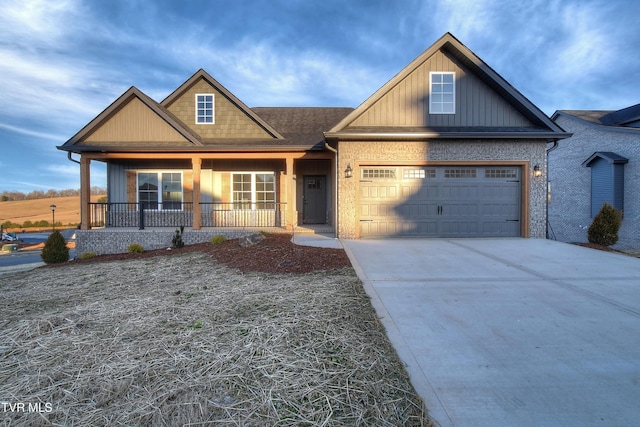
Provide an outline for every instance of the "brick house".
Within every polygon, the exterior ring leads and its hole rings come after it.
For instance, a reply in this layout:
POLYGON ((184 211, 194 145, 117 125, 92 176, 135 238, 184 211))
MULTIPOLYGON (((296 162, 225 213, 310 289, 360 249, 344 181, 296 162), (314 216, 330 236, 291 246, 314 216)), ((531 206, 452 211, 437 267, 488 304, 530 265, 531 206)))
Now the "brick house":
POLYGON ((561 110, 554 113, 551 119, 574 136, 555 143, 549 150, 549 179, 550 183, 549 220, 550 237, 567 242, 587 242, 587 228, 605 201, 624 213, 618 242, 614 247, 618 249, 640 249, 640 198, 636 197, 640 189, 640 166, 637 162, 640 157, 640 104, 629 107, 617 111, 603 110, 561 110))
POLYGON ((188 239, 204 239, 208 234, 270 228, 283 229, 320 225, 342 238, 409 236, 438 237, 545 237, 546 227, 546 146, 569 135, 452 35, 448 32, 357 108, 249 108, 202 69, 158 103, 133 86, 59 149, 81 156, 81 229, 77 234, 78 251, 86 250, 126 229, 114 245, 120 248, 132 239, 142 240, 139 229, 158 231, 183 225, 189 229, 188 239), (90 164, 93 160, 107 163, 108 203, 89 203, 90 164))

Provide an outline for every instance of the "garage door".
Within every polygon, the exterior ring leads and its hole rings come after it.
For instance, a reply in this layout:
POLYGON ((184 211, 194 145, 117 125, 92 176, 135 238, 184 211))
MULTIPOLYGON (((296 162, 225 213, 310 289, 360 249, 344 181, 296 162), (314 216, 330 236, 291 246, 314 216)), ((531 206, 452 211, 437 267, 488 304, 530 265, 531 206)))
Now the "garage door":
POLYGON ((469 167, 440 166, 436 167, 361 167, 360 192, 360 237, 418 236, 437 237, 520 237, 521 199, 520 167, 490 166, 469 167))

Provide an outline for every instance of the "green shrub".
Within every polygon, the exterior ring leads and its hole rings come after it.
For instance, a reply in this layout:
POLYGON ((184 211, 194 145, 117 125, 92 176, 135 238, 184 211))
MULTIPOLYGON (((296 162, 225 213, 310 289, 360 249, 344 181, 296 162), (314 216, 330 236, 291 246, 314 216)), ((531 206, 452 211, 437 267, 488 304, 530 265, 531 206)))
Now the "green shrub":
POLYGON ((143 246, 137 243, 133 243, 128 246, 128 253, 143 253, 144 251, 144 250, 143 246))
POLYGON ((219 244, 223 243, 227 241, 227 238, 224 236, 220 235, 216 235, 210 239, 210 243, 213 245, 219 244))
POLYGON ((588 239, 590 243, 608 246, 615 244, 618 240, 618 233, 622 220, 621 212, 617 210, 612 206, 605 202, 598 214, 594 217, 593 221, 588 230, 588 239))
POLYGON ((65 239, 59 231, 54 231, 48 238, 41 253, 41 257, 44 262, 48 264, 59 263, 65 262, 69 260, 69 250, 66 245, 65 239))
POLYGON ((79 258, 83 260, 85 259, 89 259, 94 258, 97 256, 97 252, 84 252, 86 253, 82 253, 79 258))
POLYGON ((184 230, 184 226, 180 226, 179 230, 176 230, 176 232, 172 240, 172 248, 180 248, 184 247, 184 243, 182 238, 182 234, 184 230))

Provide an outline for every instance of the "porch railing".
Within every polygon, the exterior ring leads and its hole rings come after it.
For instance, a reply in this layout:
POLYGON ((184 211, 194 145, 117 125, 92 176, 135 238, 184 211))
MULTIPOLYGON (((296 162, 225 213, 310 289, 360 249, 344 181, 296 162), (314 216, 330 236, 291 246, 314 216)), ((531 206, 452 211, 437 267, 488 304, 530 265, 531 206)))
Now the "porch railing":
MULTIPOLYGON (((193 227, 193 202, 172 203, 166 205, 142 203, 89 203, 90 219, 90 227, 135 227, 141 229, 148 227, 193 227)), ((241 205, 229 203, 200 203, 202 227, 284 227, 285 218, 284 211, 286 203, 241 204, 241 205)))

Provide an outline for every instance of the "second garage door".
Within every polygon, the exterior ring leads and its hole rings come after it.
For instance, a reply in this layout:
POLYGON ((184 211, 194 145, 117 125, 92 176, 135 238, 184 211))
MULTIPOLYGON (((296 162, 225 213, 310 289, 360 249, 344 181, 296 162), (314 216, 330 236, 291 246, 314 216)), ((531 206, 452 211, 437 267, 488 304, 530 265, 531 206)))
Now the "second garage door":
POLYGON ((360 183, 360 237, 420 236, 431 237, 518 237, 521 233, 521 182, 521 169, 516 166, 477 166, 391 167, 379 166, 373 167, 362 167, 360 183))

